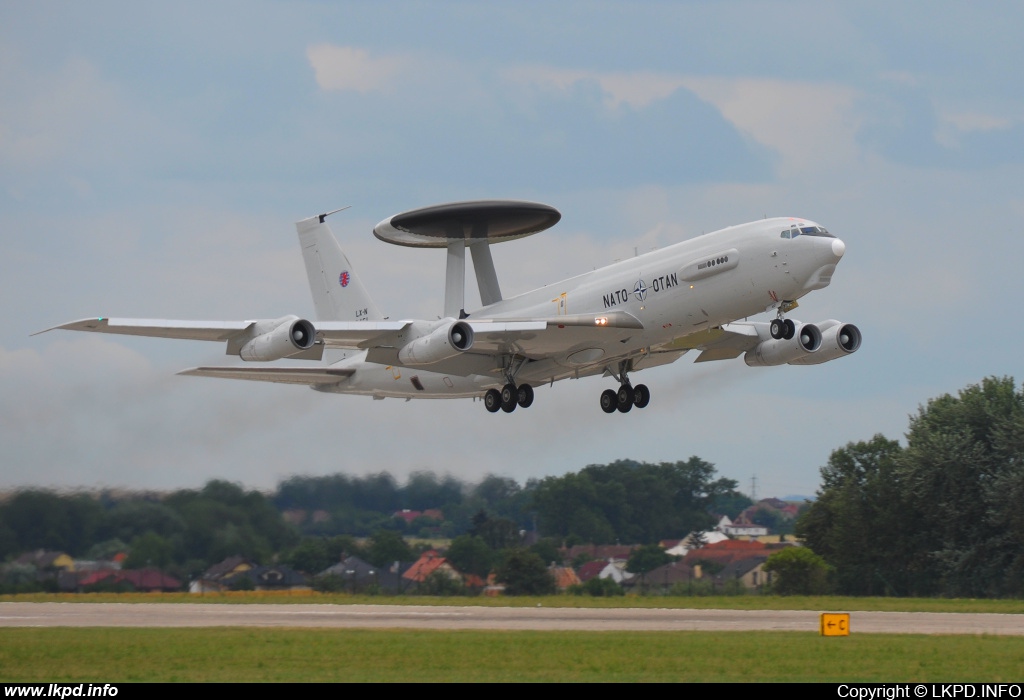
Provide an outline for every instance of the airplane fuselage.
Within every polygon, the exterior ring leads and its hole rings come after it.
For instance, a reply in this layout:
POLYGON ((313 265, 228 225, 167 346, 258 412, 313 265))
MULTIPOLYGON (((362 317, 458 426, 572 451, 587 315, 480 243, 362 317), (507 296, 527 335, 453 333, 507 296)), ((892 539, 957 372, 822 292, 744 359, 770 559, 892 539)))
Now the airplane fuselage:
MULTIPOLYGON (((525 355, 517 369, 517 381, 539 385, 565 378, 600 373, 601 358, 616 362, 632 357, 637 369, 658 364, 659 353, 680 355, 686 348, 683 339, 778 307, 828 285, 845 248, 841 240, 827 234, 783 236, 793 227, 816 228, 814 222, 797 218, 772 218, 722 229, 521 294, 469 312, 468 320, 478 317, 498 320, 623 311, 642 322, 643 329, 615 328, 604 334, 599 342, 591 338, 571 345, 552 335, 546 357, 533 361, 525 355)), ((354 371, 343 383, 313 387, 322 391, 405 398, 453 398, 478 396, 487 389, 500 387, 506 382, 505 369, 491 356, 480 356, 475 372, 466 375, 465 369, 446 374, 444 365, 428 370, 367 361, 367 352, 351 352, 331 366, 354 371)), ((467 358, 460 358, 459 367, 465 368, 467 358)))

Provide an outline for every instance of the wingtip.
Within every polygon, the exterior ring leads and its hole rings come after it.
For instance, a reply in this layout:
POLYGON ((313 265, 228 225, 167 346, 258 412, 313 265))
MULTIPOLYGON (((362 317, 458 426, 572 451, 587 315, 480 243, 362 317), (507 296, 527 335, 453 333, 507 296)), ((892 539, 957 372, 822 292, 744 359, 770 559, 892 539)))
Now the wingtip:
POLYGON ((30 334, 29 338, 54 330, 62 329, 71 330, 94 330, 101 325, 106 325, 108 317, 91 317, 80 319, 50 327, 30 334))

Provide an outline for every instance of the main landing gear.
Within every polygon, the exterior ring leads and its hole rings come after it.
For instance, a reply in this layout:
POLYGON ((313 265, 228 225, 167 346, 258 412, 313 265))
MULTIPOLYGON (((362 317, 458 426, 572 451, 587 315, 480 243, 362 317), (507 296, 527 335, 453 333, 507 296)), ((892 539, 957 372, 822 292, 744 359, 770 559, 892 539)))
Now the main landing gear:
POLYGON ((610 389, 606 390, 601 394, 600 403, 602 410, 606 413, 613 413, 617 411, 621 413, 629 412, 634 406, 638 408, 644 408, 650 403, 651 393, 647 386, 643 384, 632 386, 628 378, 627 364, 624 362, 620 364, 619 371, 616 378, 621 382, 618 391, 610 389))
POLYGON ((501 410, 507 413, 513 412, 517 406, 527 408, 532 405, 534 398, 534 389, 528 384, 516 385, 510 382, 503 386, 501 390, 493 389, 488 390, 484 396, 484 405, 489 412, 494 413, 501 410))
POLYGON ((501 389, 489 389, 484 396, 484 405, 489 412, 494 413, 500 410, 506 413, 512 413, 517 406, 525 409, 531 406, 534 400, 534 390, 530 384, 515 384, 515 377, 526 363, 526 358, 507 357, 504 366, 504 372, 506 383, 501 389))

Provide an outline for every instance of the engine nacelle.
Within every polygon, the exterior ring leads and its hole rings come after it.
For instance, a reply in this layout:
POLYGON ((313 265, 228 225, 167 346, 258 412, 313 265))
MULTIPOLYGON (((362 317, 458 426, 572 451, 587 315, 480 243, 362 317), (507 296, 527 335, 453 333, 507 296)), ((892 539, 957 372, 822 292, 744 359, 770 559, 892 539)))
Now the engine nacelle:
POLYGON ((239 356, 245 361, 272 361, 285 358, 310 349, 315 342, 316 332, 314 327, 309 321, 293 316, 258 323, 253 330, 254 336, 239 349, 239 356))
POLYGON ((474 339, 473 330, 468 323, 449 318, 442 321, 440 325, 428 333, 412 340, 400 348, 398 355, 399 363, 408 366, 429 365, 455 356, 470 349, 474 339))
POLYGON ((818 351, 813 354, 791 361, 790 364, 799 365, 810 365, 819 364, 851 354, 859 349, 862 341, 862 335, 858 328, 852 324, 842 323, 834 319, 817 324, 822 330, 822 343, 818 351))
POLYGON ((797 324, 796 331, 792 339, 768 339, 761 342, 753 349, 745 353, 744 358, 746 365, 753 367, 776 366, 793 362, 799 358, 812 357, 819 349, 822 343, 822 333, 815 324, 797 324))

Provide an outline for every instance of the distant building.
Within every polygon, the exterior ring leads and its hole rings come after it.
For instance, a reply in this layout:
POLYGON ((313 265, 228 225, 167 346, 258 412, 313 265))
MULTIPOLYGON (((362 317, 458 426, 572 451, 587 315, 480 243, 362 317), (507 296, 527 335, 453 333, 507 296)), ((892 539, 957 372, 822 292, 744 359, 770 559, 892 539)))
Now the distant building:
POLYGON ((321 572, 318 576, 337 576, 343 583, 346 590, 354 593, 361 592, 373 586, 377 586, 383 591, 391 593, 398 593, 404 589, 401 565, 397 569, 393 567, 376 567, 355 556, 350 556, 341 562, 330 567, 321 572))
POLYGON ((241 571, 223 579, 223 584, 230 590, 239 588, 240 579, 247 579, 251 581, 254 589, 264 591, 281 591, 312 590, 305 576, 289 567, 281 565, 274 566, 257 566, 241 571))
POLYGON ((217 592, 229 590, 228 580, 237 574, 250 570, 255 566, 253 562, 241 556, 232 556, 210 567, 197 579, 190 583, 189 592, 194 593, 217 592))
POLYGON ((62 575, 59 582, 60 589, 64 591, 87 592, 91 590, 109 590, 151 592, 166 592, 181 591, 183 586, 181 581, 154 568, 146 568, 135 570, 124 570, 106 569, 71 572, 62 575))
POLYGON ((423 553, 417 561, 402 574, 402 578, 417 584, 423 583, 427 578, 436 573, 447 576, 452 579, 463 583, 463 576, 443 557, 435 550, 431 549, 423 553))

